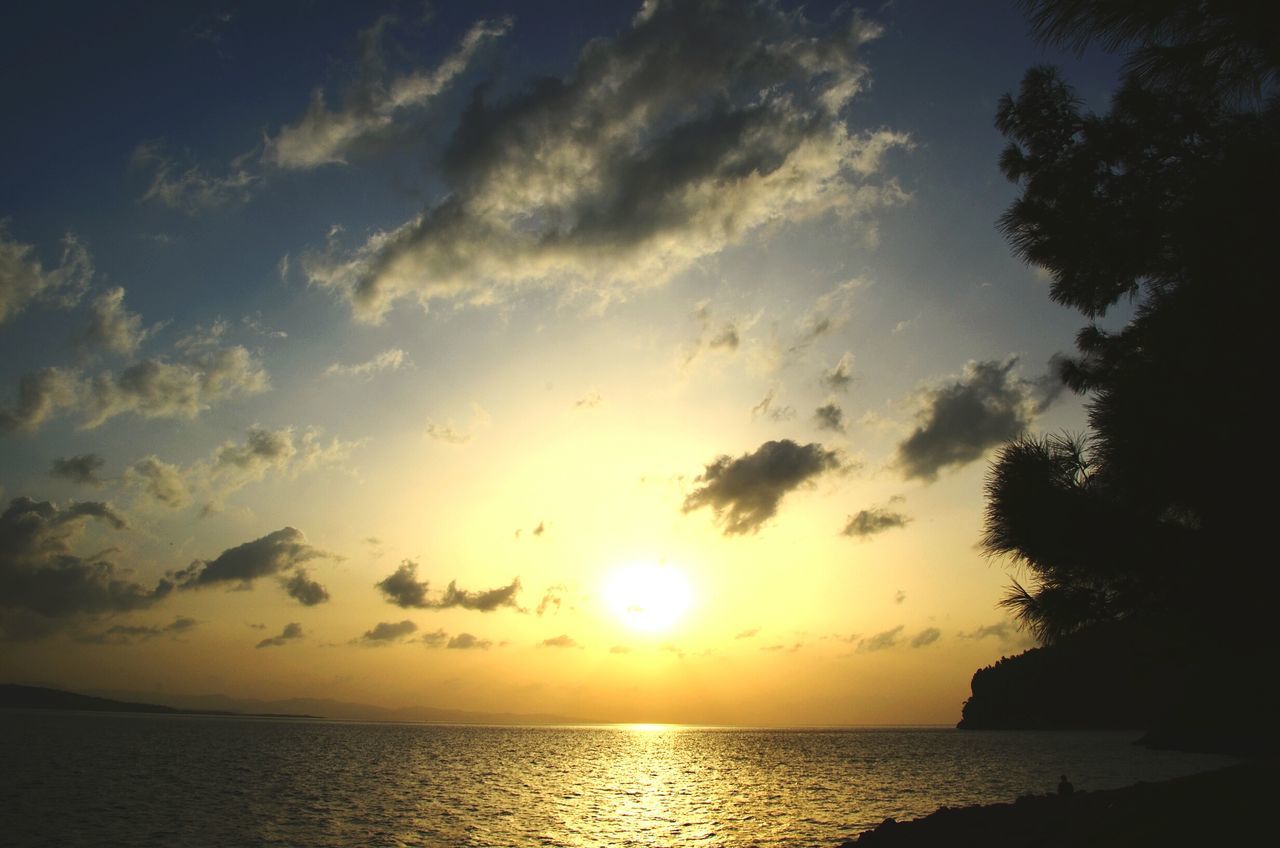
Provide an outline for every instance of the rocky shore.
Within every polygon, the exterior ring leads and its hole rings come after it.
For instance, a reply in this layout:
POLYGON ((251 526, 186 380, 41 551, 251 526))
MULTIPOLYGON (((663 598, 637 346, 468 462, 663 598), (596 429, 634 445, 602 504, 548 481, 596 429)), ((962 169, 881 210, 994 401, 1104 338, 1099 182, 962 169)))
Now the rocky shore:
POLYGON ((1027 795, 1012 803, 952 809, 943 808, 921 819, 903 822, 888 821, 842 844, 840 848, 921 848, 936 846, 986 848, 1065 848, 1069 846, 1162 846, 1234 846, 1270 842, 1273 824, 1270 805, 1276 802, 1277 778, 1269 762, 1251 762, 1227 768, 1158 783, 1141 783, 1121 789, 1093 792, 1077 791, 1069 795, 1027 795))

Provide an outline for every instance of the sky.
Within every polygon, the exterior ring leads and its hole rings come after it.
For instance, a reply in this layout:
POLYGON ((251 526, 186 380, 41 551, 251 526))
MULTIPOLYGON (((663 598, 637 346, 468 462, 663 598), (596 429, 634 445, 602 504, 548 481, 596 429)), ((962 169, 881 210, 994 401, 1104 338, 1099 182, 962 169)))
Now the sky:
POLYGON ((379 705, 551 714, 601 721, 768 725, 953 724, 975 669, 1032 644, 998 608, 1010 565, 982 557, 983 478, 994 449, 1022 431, 1083 430, 1084 407, 1051 376, 1084 319, 1048 300, 1046 275, 1013 259, 995 224, 1017 190, 999 175, 995 104, 1033 64, 1057 63, 1090 107, 1105 109, 1119 61, 1042 48, 1011 4, 903 0, 873 7, 784 1, 281 3, 25 4, 0 32, 0 157, 0 679, 80 690, 327 698, 379 705))

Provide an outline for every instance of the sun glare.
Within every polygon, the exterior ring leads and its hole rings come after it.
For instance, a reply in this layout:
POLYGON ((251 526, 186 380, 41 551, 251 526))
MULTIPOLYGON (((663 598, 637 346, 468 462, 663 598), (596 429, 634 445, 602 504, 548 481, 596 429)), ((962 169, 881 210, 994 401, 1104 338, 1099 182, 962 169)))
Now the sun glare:
POLYGON ((692 605, 693 595, 689 582, 682 572, 669 566, 650 563, 638 563, 619 567, 606 578, 603 588, 603 600, 609 611, 621 622, 632 630, 648 633, 658 633, 667 631, 674 627, 692 605))

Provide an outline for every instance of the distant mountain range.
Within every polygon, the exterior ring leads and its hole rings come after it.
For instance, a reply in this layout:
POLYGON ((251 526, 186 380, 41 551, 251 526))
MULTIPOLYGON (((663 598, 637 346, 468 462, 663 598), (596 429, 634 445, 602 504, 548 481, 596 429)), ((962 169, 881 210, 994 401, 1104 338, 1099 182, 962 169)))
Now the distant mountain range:
POLYGON ((105 689, 77 693, 51 688, 0 683, 0 708, 54 709, 185 714, 275 716, 318 718, 338 720, 391 722, 427 722, 510 725, 584 724, 593 722, 552 714, 494 713, 445 709, 421 706, 390 708, 326 699, 302 698, 267 700, 236 698, 220 694, 190 695, 105 689))

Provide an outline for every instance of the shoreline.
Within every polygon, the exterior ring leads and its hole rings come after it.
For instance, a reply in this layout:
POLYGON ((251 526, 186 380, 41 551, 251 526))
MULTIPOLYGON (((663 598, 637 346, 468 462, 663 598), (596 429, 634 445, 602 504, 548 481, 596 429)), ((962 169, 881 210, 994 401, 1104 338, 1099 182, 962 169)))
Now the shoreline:
POLYGON ((934 846, 986 848, 1093 846, 1204 846, 1250 844, 1272 827, 1269 805, 1275 802, 1276 777, 1270 762, 1252 761, 1160 782, 1142 782, 1116 790, 1078 791, 1071 795, 1024 795, 1015 802, 957 808, 942 807, 923 818, 900 822, 889 820, 839 844, 838 848, 930 848, 934 846))

